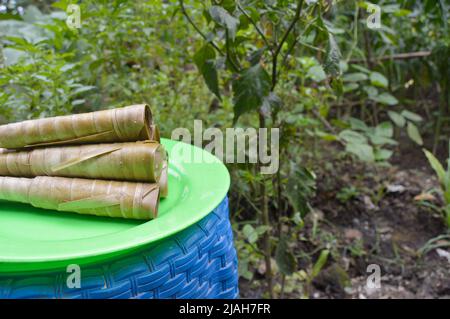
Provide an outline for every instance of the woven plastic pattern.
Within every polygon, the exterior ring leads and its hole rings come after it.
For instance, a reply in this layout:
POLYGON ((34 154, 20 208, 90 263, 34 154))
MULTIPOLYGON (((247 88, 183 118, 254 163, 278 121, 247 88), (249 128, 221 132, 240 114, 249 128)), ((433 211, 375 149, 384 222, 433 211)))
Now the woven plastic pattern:
POLYGON ((221 298, 232 299, 238 297, 238 268, 236 252, 233 243, 233 235, 229 219, 228 199, 226 197, 217 208, 195 225, 162 241, 148 245, 139 250, 121 257, 92 265, 81 266, 81 288, 68 288, 67 281, 69 274, 65 271, 25 274, 11 276, 1 275, 0 280, 0 298, 82 298, 87 299, 134 298, 138 299, 155 298, 221 298))

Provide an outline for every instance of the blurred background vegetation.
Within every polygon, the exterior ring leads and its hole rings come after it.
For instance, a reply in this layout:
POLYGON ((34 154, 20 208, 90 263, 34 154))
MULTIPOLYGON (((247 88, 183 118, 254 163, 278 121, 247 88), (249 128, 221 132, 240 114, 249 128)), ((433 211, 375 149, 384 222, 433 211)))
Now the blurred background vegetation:
MULTIPOLYGON (((225 0, 219 1, 166 0, 162 1, 89 0, 77 1, 0 0, 0 123, 110 108, 145 102, 150 104, 165 138, 177 127, 193 128, 193 119, 202 119, 205 127, 278 127, 281 131, 281 170, 273 176, 262 176, 255 165, 228 165, 234 179, 231 191, 232 216, 240 262, 241 287, 243 296, 264 297, 310 297, 319 286, 314 283, 323 269, 334 263, 340 265, 336 272, 341 286, 347 287, 352 265, 342 266, 343 254, 350 250, 352 257, 368 262, 367 246, 357 241, 342 246, 337 232, 321 230, 320 224, 325 223, 320 208, 328 199, 317 193, 341 163, 350 163, 346 173, 361 163, 379 175, 393 165, 401 166, 425 155, 420 151, 423 146, 438 157, 432 159, 432 167, 437 169, 440 183, 436 202, 425 196, 420 201, 422 206, 450 221, 450 172, 437 162, 447 160, 450 127, 449 88, 449 6, 446 0, 374 0, 381 8, 381 29, 369 29, 366 22, 371 16, 369 3, 364 1, 225 0), (73 30, 66 23, 69 4, 79 4, 81 14, 81 27, 73 30)), ((333 188, 333 202, 349 210, 348 202, 355 200, 376 206, 386 189, 366 185, 363 189, 349 180, 333 188)), ((364 179, 365 169, 349 179, 364 179)))

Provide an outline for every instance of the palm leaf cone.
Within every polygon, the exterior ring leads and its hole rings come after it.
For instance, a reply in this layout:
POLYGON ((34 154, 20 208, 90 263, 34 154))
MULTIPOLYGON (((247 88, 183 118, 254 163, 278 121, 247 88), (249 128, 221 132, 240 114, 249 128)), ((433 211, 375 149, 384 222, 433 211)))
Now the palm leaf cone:
POLYGON ((44 176, 32 178, 0 177, 0 200, 4 200, 30 204, 35 207, 60 211, 101 216, 147 220, 157 218, 160 192, 158 184, 122 182, 58 177, 48 177, 44 176))
POLYGON ((21 151, 0 150, 0 175, 18 177, 53 176, 86 178, 111 180, 145 182, 159 182, 164 167, 163 165, 166 158, 166 151, 160 143, 150 141, 142 142, 86 145, 64 146, 30 149, 21 151))
POLYGON ((13 123, 0 126, 0 148, 16 149, 27 147, 34 147, 60 145, 77 144, 109 143, 118 142, 131 142, 143 140, 155 140, 159 141, 159 132, 156 126, 152 124, 152 114, 149 106, 145 104, 128 106, 121 108, 99 111, 90 113, 31 120, 17 123, 13 123))

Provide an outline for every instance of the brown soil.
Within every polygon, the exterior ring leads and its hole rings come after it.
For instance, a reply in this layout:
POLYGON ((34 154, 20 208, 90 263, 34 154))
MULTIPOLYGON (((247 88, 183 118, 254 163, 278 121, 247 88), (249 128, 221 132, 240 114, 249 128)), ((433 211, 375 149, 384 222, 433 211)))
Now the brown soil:
MULTIPOLYGON (((347 272, 350 282, 349 288, 338 284, 333 275, 333 264, 327 267, 314 283, 315 296, 319 298, 450 298, 450 261, 441 257, 433 249, 425 254, 419 254, 429 240, 445 233, 446 227, 441 216, 436 212, 419 204, 415 197, 437 186, 437 182, 428 170, 410 168, 403 170, 395 166, 385 169, 379 169, 375 172, 369 170, 362 171, 353 165, 351 171, 342 172, 334 179, 343 186, 350 184, 360 184, 361 194, 343 204, 331 196, 327 198, 318 195, 315 200, 315 204, 323 213, 330 231, 334 234, 340 244, 342 256, 340 260, 335 261, 347 272), (382 274, 381 289, 366 289, 367 278, 371 274, 366 271, 369 264, 376 264, 380 266, 382 274), (346 253, 347 247, 354 245, 358 241, 363 244, 360 253, 346 253), (364 174, 364 178, 358 182, 353 179, 360 174, 364 174)), ((440 205, 440 199, 436 197, 433 204, 440 205)), ((334 190, 339 190, 340 185, 335 185, 334 190)))
MULTIPOLYGON (((313 298, 450 298, 450 259, 439 255, 436 249, 424 249, 429 240, 448 233, 442 217, 438 212, 420 204, 416 197, 438 187, 438 183, 423 156, 419 147, 418 150, 400 150, 401 157, 393 158, 393 166, 384 168, 369 166, 346 159, 333 162, 333 165, 318 172, 317 185, 317 194, 312 203, 314 210, 306 219, 306 224, 302 235, 307 241, 299 241, 295 250, 311 255, 310 259, 299 258, 300 269, 309 269, 318 256, 318 247, 327 247, 332 253, 320 275, 313 280, 308 290, 308 297, 313 298), (371 264, 379 265, 381 269, 381 287, 377 289, 369 289, 366 284, 369 274, 366 267, 371 264), (336 198, 351 186, 358 191, 352 197, 339 200, 336 198), (314 239, 312 234, 314 217, 318 222, 314 239)), ((265 286, 261 275, 259 288, 241 279, 241 297, 261 297, 265 286)), ((450 236, 439 241, 442 251, 450 251, 450 236)), ((443 204, 439 194, 433 192, 433 197, 429 197, 429 202, 437 206, 443 204)), ((284 294, 285 298, 300 298, 298 291, 284 294)), ((305 285, 303 281, 298 285, 305 285)))

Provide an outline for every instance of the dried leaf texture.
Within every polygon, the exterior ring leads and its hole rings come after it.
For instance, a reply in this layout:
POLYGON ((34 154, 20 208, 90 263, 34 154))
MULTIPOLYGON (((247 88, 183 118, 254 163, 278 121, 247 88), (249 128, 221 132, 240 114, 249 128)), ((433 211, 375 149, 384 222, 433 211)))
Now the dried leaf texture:
POLYGON ((157 139, 159 142, 159 131, 152 123, 152 114, 149 106, 144 104, 114 109, 82 114, 32 120, 16 123, 8 124, 0 126, 0 147, 4 148, 13 149, 28 147, 34 147, 58 145, 103 143, 124 142, 132 142, 136 141, 157 139))
POLYGON ((57 177, 37 177, 32 179, 9 177, 0 177, 0 199, 30 204, 38 208, 92 215, 133 219, 148 220, 157 217, 159 201, 159 184, 121 182, 57 177))
POLYGON ((48 176, 73 177, 125 181, 131 181, 151 183, 159 181, 163 170, 166 153, 164 147, 157 142, 145 141, 144 142, 103 144, 39 148, 22 151, 16 151, 0 150, 0 175, 6 176, 23 177, 48 176))

